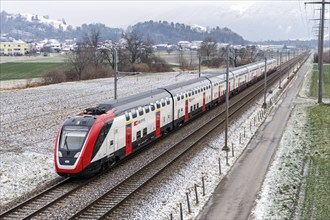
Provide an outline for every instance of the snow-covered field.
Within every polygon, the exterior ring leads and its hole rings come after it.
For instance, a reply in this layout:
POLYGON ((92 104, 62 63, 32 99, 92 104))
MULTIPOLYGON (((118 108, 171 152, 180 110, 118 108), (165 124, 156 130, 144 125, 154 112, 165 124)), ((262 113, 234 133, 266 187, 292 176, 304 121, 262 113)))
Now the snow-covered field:
MULTIPOLYGON (((53 180, 57 177, 53 167, 53 148, 55 137, 59 128, 66 117, 79 112, 83 109, 94 106, 113 97, 113 79, 100 79, 87 81, 66 83, 22 90, 0 92, 1 98, 0 103, 1 107, 0 170, 0 202, 1 206, 24 194, 53 180)), ((177 175, 170 175, 151 191, 135 206, 130 210, 132 219, 168 219, 171 213, 175 219, 179 219, 179 203, 183 204, 184 218, 195 219, 212 194, 217 185, 230 169, 247 145, 264 119, 260 117, 262 109, 263 98, 261 99, 239 119, 230 124, 229 147, 234 146, 235 155, 233 157, 229 151, 229 165, 226 164, 225 153, 220 150, 224 145, 224 138, 222 133, 207 144, 208 148, 196 153, 193 158, 183 162, 180 166, 184 166, 177 175), (195 205, 194 186, 195 182, 198 186, 199 203, 195 205), (188 213, 186 202, 186 191, 190 197, 191 213, 188 213), (205 181, 205 197, 201 193, 201 180, 203 176, 205 181), (219 157, 223 174, 219 175, 219 157)), ((146 87, 150 89, 196 77, 196 75, 186 74, 175 77, 175 73, 158 74, 141 76, 132 76, 119 80, 118 90, 119 98, 142 91, 146 87)), ((274 93, 268 95, 267 100, 273 103, 281 92, 275 85, 272 89, 274 93)))
MULTIPOLYGON (((305 159, 309 149, 307 142, 313 142, 313 140, 305 140, 309 137, 307 129, 308 125, 307 107, 316 104, 316 99, 308 97, 310 85, 312 82, 311 76, 313 64, 311 62, 306 64, 308 67, 308 72, 305 77, 305 81, 297 99, 296 104, 288 123, 272 164, 270 167, 265 179, 254 208, 250 216, 251 219, 300 219, 300 215, 301 203, 304 199, 304 190, 300 190, 304 183, 304 177, 308 171, 305 159), (297 196, 300 199, 297 201, 297 196)), ((329 100, 322 100, 328 103, 329 103, 329 100)))
MULTIPOLYGON (((53 159, 53 151, 54 141, 58 131, 64 120, 69 116, 80 112, 86 108, 95 106, 113 98, 113 79, 103 79, 75 82, 64 83, 21 90, 0 91, 0 106, 1 110, 0 121, 1 126, 0 149, 0 205, 2 207, 14 199, 58 177, 54 170, 53 159)), ((182 74, 176 78, 177 73, 161 73, 157 74, 138 75, 123 78, 118 81, 118 97, 122 97, 137 93, 145 89, 152 89, 197 77, 196 75, 190 74, 182 74)))
POLYGON ((306 113, 303 106, 299 106, 294 109, 283 136, 279 147, 273 162, 267 174, 257 201, 257 204, 251 215, 251 219, 283 219, 292 217, 292 211, 295 206, 295 198, 298 191, 300 182, 304 172, 304 160, 306 147, 303 143, 303 140, 306 135, 304 131, 306 120, 306 113))
MULTIPOLYGON (((220 149, 224 146, 224 134, 222 133, 208 142, 203 144, 207 146, 193 154, 190 158, 174 165, 177 168, 173 175, 173 169, 171 169, 171 173, 165 174, 148 188, 140 191, 132 208, 127 207, 127 212, 131 213, 127 219, 170 219, 171 214, 174 219, 180 219, 180 202, 182 205, 184 219, 195 219, 202 210, 205 205, 212 195, 215 189, 220 182, 230 170, 249 142, 265 119, 265 117, 261 117, 263 109, 261 107, 264 99, 260 99, 257 103, 244 113, 244 115, 234 122, 230 123, 228 144, 230 148, 234 145, 234 157, 230 151, 228 157, 228 166, 226 163, 226 153, 220 149), (191 209, 190 214, 188 211, 186 193, 188 193, 191 209), (205 196, 202 195, 202 177, 204 178, 205 188, 205 196), (196 202, 195 190, 194 185, 197 184, 198 204, 196 202), (220 158, 221 174, 219 176, 219 160, 220 158)), ((277 85, 272 88, 273 94, 268 94, 267 103, 274 102, 283 91, 278 89, 277 85)), ((269 109, 264 112, 264 116, 268 115, 273 105, 269 104, 269 109)), ((283 84, 287 83, 285 78, 283 84)))

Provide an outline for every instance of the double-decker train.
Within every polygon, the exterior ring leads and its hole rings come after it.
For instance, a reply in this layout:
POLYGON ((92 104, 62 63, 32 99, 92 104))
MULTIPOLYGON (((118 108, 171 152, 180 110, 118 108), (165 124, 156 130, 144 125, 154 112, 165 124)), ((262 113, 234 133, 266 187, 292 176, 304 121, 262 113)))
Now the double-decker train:
MULTIPOLYGON (((67 119, 59 131, 56 140, 54 152, 55 167, 58 174, 64 176, 85 176, 94 174, 98 172, 105 166, 111 165, 128 156, 139 149, 147 145, 192 120, 198 115, 203 113, 225 101, 225 73, 220 75, 206 76, 148 91, 137 94, 100 104, 97 107, 89 108, 78 114, 67 119)), ((229 80, 229 95, 233 95, 240 92, 264 77, 265 62, 257 62, 230 71, 229 80)), ((267 68, 269 72, 274 71, 277 63, 275 59, 267 60, 267 68)))

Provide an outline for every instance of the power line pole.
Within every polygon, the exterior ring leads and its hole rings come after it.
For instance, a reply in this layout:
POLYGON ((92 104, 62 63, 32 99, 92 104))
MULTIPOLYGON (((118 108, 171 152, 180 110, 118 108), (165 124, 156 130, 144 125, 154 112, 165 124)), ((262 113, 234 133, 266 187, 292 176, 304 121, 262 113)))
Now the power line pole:
POLYGON ((118 67, 117 58, 118 60, 117 53, 117 49, 115 48, 113 48, 114 52, 113 56, 114 66, 115 75, 114 80, 114 98, 116 101, 117 97, 117 89, 118 73, 118 67))
POLYGON ((226 69, 226 101, 226 113, 225 130, 225 146, 221 149, 224 151, 229 151, 228 142, 228 118, 229 112, 228 114, 229 104, 229 71, 229 48, 230 46, 228 44, 227 49, 227 62, 226 69))
POLYGON ((282 71, 281 64, 282 66, 282 54, 280 51, 280 59, 279 57, 280 61, 279 60, 280 64, 279 67, 280 65, 280 69, 279 84, 279 89, 282 89, 281 85, 282 71))
POLYGON ((325 0, 322 0, 322 2, 305 2, 305 6, 307 4, 320 4, 322 5, 321 14, 320 34, 319 41, 319 54, 318 58, 319 66, 319 81, 318 98, 318 103, 322 103, 322 92, 323 74, 323 60, 324 34, 324 30, 325 6, 326 4, 330 4, 330 2, 325 2, 325 0))
POLYGON ((200 54, 198 58, 199 60, 199 79, 201 76, 201 56, 200 54))
POLYGON ((266 109, 267 107, 266 99, 267 91, 267 55, 265 52, 265 65, 264 80, 264 102, 262 106, 262 107, 266 109))

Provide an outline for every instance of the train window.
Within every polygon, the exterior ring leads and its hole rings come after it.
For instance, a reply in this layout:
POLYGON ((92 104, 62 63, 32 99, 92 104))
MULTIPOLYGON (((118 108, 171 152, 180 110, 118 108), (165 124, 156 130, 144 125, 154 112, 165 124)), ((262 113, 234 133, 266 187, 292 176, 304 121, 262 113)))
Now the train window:
POLYGON ((183 111, 183 108, 181 108, 181 111, 183 111))
POLYGON ((188 94, 185 94, 186 99, 188 96, 188 94))
POLYGON ((189 98, 191 96, 191 92, 189 92, 189 98))
POLYGON ((155 109, 155 108, 154 104, 149 105, 151 106, 151 111, 154 111, 155 109))
POLYGON ((177 100, 180 101, 180 96, 177 96, 177 100))
POLYGON ((132 109, 131 111, 133 119, 134 118, 138 117, 137 116, 137 113, 135 109, 132 109))
POLYGON ((170 100, 167 100, 167 105, 170 105, 170 100))
POLYGON ((113 145, 113 140, 110 140, 110 145, 113 145))
POLYGON ((144 128, 143 131, 143 137, 147 135, 147 128, 144 128))
POLYGON ((136 134, 137 140, 141 138, 141 131, 138 131, 136 134))
POLYGON ((184 95, 181 95, 181 99, 184 99, 184 95))
POLYGON ((125 114, 126 120, 129 121, 130 120, 130 116, 128 112, 126 110, 125 114))
POLYGON ((198 93, 202 92, 200 91, 202 90, 198 89, 198 93))
POLYGON ((191 106, 190 110, 192 113, 193 109, 193 106, 191 106))
POLYGON ((144 113, 143 108, 141 107, 139 107, 138 110, 140 116, 142 116, 144 113))
POLYGON ((199 103, 197 103, 197 110, 199 107, 199 103))
POLYGON ((157 108, 159 109, 161 106, 158 100, 156 103, 157 108))
POLYGON ((165 101, 162 101, 162 107, 165 107, 165 101))
POLYGON ((150 109, 149 110, 149 106, 145 106, 144 109, 145 107, 145 112, 148 113, 149 113, 150 109))

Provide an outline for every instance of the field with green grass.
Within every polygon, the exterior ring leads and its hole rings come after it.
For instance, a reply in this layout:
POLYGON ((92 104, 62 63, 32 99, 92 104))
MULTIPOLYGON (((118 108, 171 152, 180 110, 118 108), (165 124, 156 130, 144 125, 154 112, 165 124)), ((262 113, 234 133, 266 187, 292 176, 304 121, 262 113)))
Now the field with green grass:
MULTIPOLYGON (((323 81, 323 97, 326 98, 330 98, 330 66, 329 64, 325 64, 324 66, 323 64, 323 74, 324 72, 323 81)), ((318 95, 318 74, 317 65, 314 65, 312 79, 312 83, 310 89, 310 96, 313 97, 317 97, 318 95)))
POLYGON ((0 66, 0 80, 4 80, 23 79, 36 78, 41 76, 43 72, 49 69, 56 68, 64 68, 64 63, 58 63, 50 62, 48 63, 44 62, 40 63, 36 62, 28 62, 30 63, 22 62, 10 62, 6 63, 1 63, 0 66))
POLYGON ((308 118, 307 130, 308 136, 306 139, 310 149, 307 161, 309 167, 308 170, 308 174, 306 178, 305 193, 301 211, 301 219, 329 219, 330 213, 330 141, 330 104, 322 104, 324 105, 311 106, 307 108, 308 118))

